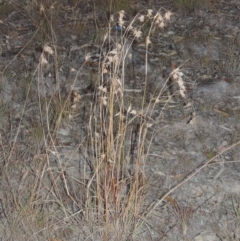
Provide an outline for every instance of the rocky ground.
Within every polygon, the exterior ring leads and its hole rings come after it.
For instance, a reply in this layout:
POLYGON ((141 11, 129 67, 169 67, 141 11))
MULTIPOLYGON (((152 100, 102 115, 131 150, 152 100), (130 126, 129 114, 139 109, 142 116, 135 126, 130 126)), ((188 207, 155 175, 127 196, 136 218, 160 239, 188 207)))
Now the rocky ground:
MULTIPOLYGON (((223 240, 240 240, 240 198, 239 194, 240 186, 239 142, 240 130, 239 120, 240 116, 240 37, 239 20, 240 4, 238 0, 229 1, 207 1, 190 9, 173 1, 136 1, 126 12, 126 23, 130 23, 137 12, 141 11, 146 15, 149 8, 153 9, 155 14, 160 7, 173 11, 170 21, 164 29, 157 29, 150 36, 151 43, 147 53, 148 66, 146 71, 146 49, 144 36, 132 42, 130 36, 124 80, 124 89, 126 106, 144 114, 151 112, 151 124, 143 144, 147 151, 141 155, 146 176, 147 195, 145 208, 149 210, 147 228, 136 236, 134 240, 191 240, 200 241, 223 240), (178 66, 186 89, 184 96, 179 93, 179 86, 169 74, 178 66), (140 100, 144 92, 146 72, 147 76, 147 90, 146 105, 142 108, 140 100), (149 104, 159 98, 154 106, 149 104)), ((98 54, 107 28, 108 18, 105 6, 96 1, 96 6, 90 1, 61 1, 50 8, 51 4, 46 4, 44 9, 33 1, 12 1, 8 3, 1 0, 0 21, 0 36, 1 104, 0 108, 1 158, 1 222, 0 235, 3 240, 40 240, 42 233, 51 240, 99 240, 93 235, 88 239, 83 234, 87 233, 87 226, 82 226, 75 220, 63 225, 64 218, 51 220, 50 225, 40 221, 34 227, 21 219, 28 216, 22 200, 24 195, 29 196, 29 190, 37 190, 30 207, 43 204, 41 200, 43 196, 48 200, 43 187, 30 183, 41 183, 49 168, 57 174, 64 169, 70 180, 80 179, 87 161, 93 155, 86 145, 90 112, 94 101, 94 94, 99 85, 97 81, 99 73, 93 58, 87 59, 88 54, 98 54), (54 147, 41 130, 39 123, 46 124, 56 140, 54 147), (59 126, 51 126, 51 122, 58 122, 59 118, 55 113, 63 111, 58 104, 64 101, 65 108, 59 126), (44 16, 52 10, 52 18, 44 16), (21 207, 24 215, 15 207, 21 207), (50 49, 43 48, 49 45, 50 49)), ((65 215, 73 216, 80 211, 75 207, 65 215)), ((143 35, 148 33, 149 25, 143 29, 143 35)), ((54 180, 49 178, 47 186, 54 180)))

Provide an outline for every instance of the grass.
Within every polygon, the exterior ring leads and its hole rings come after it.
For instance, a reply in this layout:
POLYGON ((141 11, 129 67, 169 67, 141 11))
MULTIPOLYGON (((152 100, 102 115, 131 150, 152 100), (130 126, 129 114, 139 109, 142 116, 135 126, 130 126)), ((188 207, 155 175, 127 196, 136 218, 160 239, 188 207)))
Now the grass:
MULTIPOLYGON (((89 92, 80 94, 77 85, 82 78, 81 74, 93 63, 91 53, 87 52, 82 64, 75 70, 76 78, 63 80, 60 75, 58 44, 51 19, 51 13, 47 6, 52 9, 44 0, 44 10, 37 17, 36 32, 46 33, 42 39, 42 48, 30 77, 24 78, 19 76, 17 80, 21 91, 18 104, 14 94, 9 103, 3 103, 0 112, 1 121, 8 118, 11 123, 6 129, 6 135, 1 144, 1 155, 5 159, 2 164, 1 201, 5 223, 0 226, 1 235, 7 240, 144 240, 144 233, 150 234, 155 227, 149 219, 164 200, 170 203, 183 235, 187 239, 188 226, 194 210, 189 206, 182 206, 169 195, 189 180, 217 157, 210 150, 208 156, 209 160, 165 193, 152 203, 148 199, 150 185, 146 169, 148 157, 155 133, 159 131, 153 112, 159 107, 161 113, 173 97, 177 95, 186 101, 186 88, 181 68, 176 66, 165 80, 165 85, 171 80, 177 87, 167 101, 163 95, 165 87, 159 89, 150 97, 148 93, 149 76, 147 72, 148 62, 148 49, 154 32, 164 28, 169 21, 171 12, 161 9, 157 12, 146 10, 138 13, 130 22, 126 22, 124 14, 120 7, 129 7, 129 2, 124 1, 114 2, 105 1, 101 2, 118 11, 112 16, 114 20, 109 22, 104 33, 99 33, 99 58, 88 75, 94 85, 89 92), (129 97, 127 69, 131 64, 130 58, 133 44, 142 40, 145 44, 145 72, 141 94, 134 99, 129 97), (83 110, 81 105, 84 98, 87 99, 84 113, 86 121, 79 120, 83 110), (116 24, 124 30, 117 33, 113 31, 116 24), (164 99, 164 108, 158 105, 164 99), (12 105, 8 112, 4 106, 12 105)), ((71 1, 75 11, 82 1, 71 1)), ((26 1, 28 9, 39 3, 26 1)), ((18 88, 12 89, 13 93, 17 92, 18 88)))
MULTIPOLYGON (((63 84, 57 79, 54 84, 52 76, 59 76, 57 72, 48 71, 51 66, 57 66, 57 52, 54 45, 56 41, 48 13, 43 6, 42 11, 43 20, 46 21, 47 26, 41 22, 37 25, 37 30, 46 33, 47 38, 43 38, 44 43, 50 39, 52 44, 44 44, 37 64, 32 76, 20 80, 22 106, 16 126, 15 142, 9 144, 10 154, 5 146, 7 160, 4 171, 6 186, 11 186, 11 192, 3 190, 5 196, 9 197, 9 201, 3 200, 5 213, 9 208, 13 210, 14 215, 5 217, 14 240, 20 231, 19 241, 26 236, 29 240, 41 237, 45 239, 53 239, 56 234, 54 230, 60 226, 70 230, 69 235, 80 225, 84 239, 117 240, 127 240, 138 236, 143 230, 142 220, 144 213, 146 190, 146 178, 144 168, 146 159, 144 157, 147 153, 147 147, 144 143, 148 130, 153 124, 151 118, 143 113, 144 108, 152 108, 156 103, 146 103, 146 87, 138 109, 126 100, 125 83, 125 67, 128 63, 128 56, 134 39, 141 37, 142 22, 138 28, 132 27, 136 18, 126 28, 129 38, 122 33, 115 36, 111 34, 114 23, 110 23, 103 40, 101 52, 106 51, 96 69, 99 77, 94 80, 99 82, 94 84, 92 101, 89 105, 87 128, 87 133, 74 149, 82 154, 82 164, 75 177, 69 170, 71 156, 63 164, 58 143, 60 128, 63 135, 68 132, 67 127, 72 124, 69 115, 78 107, 80 96, 74 89, 77 76, 70 85, 70 89, 62 88, 63 84), (23 140, 29 147, 26 152, 20 149, 18 144, 21 139, 21 130, 27 128, 23 140), (11 159, 16 156, 23 156, 24 168, 17 168, 11 159), (9 176, 16 174, 14 179, 9 180, 9 176), (47 75, 50 82, 44 83, 47 75), (68 221, 72 225, 67 225, 68 221)), ((121 11, 114 16, 122 28, 124 20, 124 12, 121 11)), ((88 54, 84 63, 77 72, 81 70, 89 61, 88 54)), ((157 18, 149 15, 154 25, 157 18)), ((144 83, 147 85, 147 75, 144 83)))

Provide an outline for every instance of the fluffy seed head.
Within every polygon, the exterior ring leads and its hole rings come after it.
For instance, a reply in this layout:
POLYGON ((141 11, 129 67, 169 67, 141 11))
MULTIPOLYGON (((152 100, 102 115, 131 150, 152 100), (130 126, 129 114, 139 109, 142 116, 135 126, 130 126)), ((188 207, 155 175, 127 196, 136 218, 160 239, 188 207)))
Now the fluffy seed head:
POLYGON ((134 28, 133 34, 135 38, 139 39, 142 35, 142 31, 135 29, 134 28))
POLYGON ((172 12, 168 11, 167 11, 164 16, 164 18, 168 21, 170 21, 170 17, 174 14, 172 12))
POLYGON ((147 16, 149 18, 152 16, 153 12, 153 10, 152 9, 148 9, 147 16))
POLYGON ((142 15, 138 18, 140 22, 144 22, 145 17, 143 16, 145 15, 142 15))

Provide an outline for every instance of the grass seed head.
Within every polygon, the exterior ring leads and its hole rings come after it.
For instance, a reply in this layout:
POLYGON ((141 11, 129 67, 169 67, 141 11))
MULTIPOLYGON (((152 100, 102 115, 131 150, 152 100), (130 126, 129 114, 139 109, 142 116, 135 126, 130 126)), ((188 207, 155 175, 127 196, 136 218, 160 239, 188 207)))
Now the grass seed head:
POLYGON ((137 19, 141 22, 144 22, 145 17, 146 16, 142 15, 137 19))
POLYGON ((148 19, 149 18, 152 17, 153 11, 152 9, 148 9, 147 14, 148 19))
POLYGON ((43 49, 43 51, 49 53, 47 54, 53 55, 54 53, 52 49, 52 48, 47 45, 45 45, 43 49))
POLYGON ((170 21, 170 19, 173 14, 172 12, 168 11, 167 11, 164 16, 164 18, 168 21, 170 21))
POLYGON ((42 53, 40 57, 40 61, 41 65, 47 65, 48 63, 48 62, 43 53, 42 53))
POLYGON ((133 33, 134 37, 137 39, 139 39, 142 35, 142 31, 135 29, 134 28, 133 33))

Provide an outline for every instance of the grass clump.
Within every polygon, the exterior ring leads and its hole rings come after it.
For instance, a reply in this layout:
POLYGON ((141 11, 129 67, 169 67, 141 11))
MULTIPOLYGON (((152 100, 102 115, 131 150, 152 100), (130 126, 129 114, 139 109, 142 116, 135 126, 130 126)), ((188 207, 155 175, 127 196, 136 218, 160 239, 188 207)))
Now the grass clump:
MULTIPOLYGON (((4 234, 8 239, 10 232, 14 241, 18 235, 18 240, 68 240, 77 238, 81 240, 141 240, 144 233, 148 233, 152 226, 147 220, 159 205, 175 188, 152 205, 147 201, 148 191, 148 181, 146 169, 146 163, 154 134, 157 130, 154 112, 156 108, 160 108, 159 103, 164 103, 164 108, 172 97, 178 95, 186 101, 186 88, 180 68, 175 67, 165 80, 163 88, 156 88, 151 96, 148 92, 149 79, 148 72, 148 51, 153 33, 166 27, 169 22, 172 12, 161 9, 157 12, 150 10, 140 12, 130 22, 126 22, 125 13, 120 7, 129 7, 127 1, 101 2, 119 11, 111 16, 108 25, 100 34, 97 54, 94 56, 92 52, 87 52, 82 65, 76 70, 70 66, 76 77, 65 81, 61 78, 56 38, 51 19, 51 13, 46 8, 42 8, 43 22, 37 24, 39 30, 45 32, 47 37, 43 39, 42 50, 39 54, 39 62, 30 77, 23 79, 20 85, 22 90, 21 99, 18 108, 18 115, 11 129, 15 137, 2 144, 3 155, 6 160, 3 166, 3 184, 11 189, 3 188, 3 208, 7 225, 3 228, 9 232, 4 234), (136 91, 128 86, 128 71, 131 67, 132 46, 142 40, 145 50, 145 64, 142 76, 142 88, 138 90, 139 96, 132 98, 136 91), (79 90, 76 86, 80 79, 79 74, 88 68, 90 68, 88 75, 91 80, 89 91, 83 93, 85 98, 89 97, 86 107, 85 123, 79 122, 81 100, 79 90), (163 99, 163 91, 170 82, 177 85, 168 100, 163 99), (46 31, 43 24, 47 24, 46 31)), ((186 237, 189 223, 193 211, 191 207, 179 206, 174 202, 173 213, 179 220, 182 232, 186 237)), ((79 1, 71 1, 72 5, 77 6, 79 1)))
MULTIPOLYGON (((60 135, 66 136, 75 120, 73 112, 78 116, 78 103, 80 99, 80 95, 75 89, 77 77, 68 85, 59 78, 58 65, 58 55, 55 45, 56 41, 52 26, 50 25, 48 36, 52 36, 51 43, 43 44, 42 51, 39 55, 39 62, 31 77, 21 80, 21 111, 18 115, 15 139, 10 148, 5 148, 7 157, 4 182, 8 182, 10 176, 15 172, 15 178, 10 180, 11 192, 3 191, 10 201, 3 200, 5 212, 12 208, 14 215, 7 217, 8 227, 15 236, 19 231, 30 240, 39 238, 52 239, 56 234, 55 230, 61 226, 63 230, 71 230, 67 235, 75 235, 80 232, 83 239, 118 240, 137 239, 144 230, 145 200, 147 193, 145 166, 148 149, 146 142, 148 131, 154 124, 151 114, 156 105, 160 95, 152 102, 147 100, 147 73, 145 77, 145 84, 137 105, 128 98, 129 92, 126 85, 126 70, 131 64, 130 58, 132 45, 136 39, 146 38, 146 51, 151 41, 150 37, 153 28, 164 27, 169 20, 171 12, 159 13, 154 16, 153 11, 149 10, 136 16, 129 25, 125 23, 125 11, 120 11, 112 17, 100 47, 99 60, 93 62, 91 53, 86 54, 84 64, 77 72, 86 66, 94 63, 94 71, 97 75, 92 92, 92 98, 88 105, 88 112, 85 134, 79 142, 77 138, 77 145, 72 152, 78 152, 81 157, 81 164, 71 172, 71 157, 62 162, 60 135), (11 159, 16 156, 22 156, 25 168, 17 168, 11 159), (19 148, 20 140, 29 146, 28 151, 19 148), (149 31, 141 32, 146 20, 149 25, 149 31), (22 225, 15 226, 21 218, 23 220, 22 225), (14 219, 16 214, 19 219, 14 219)), ((171 76, 182 85, 180 93, 184 94, 184 87, 180 80, 180 73, 177 69, 171 76)), ((47 21, 45 8, 42 13, 47 21)))

